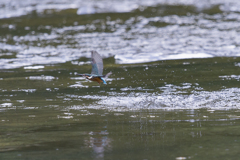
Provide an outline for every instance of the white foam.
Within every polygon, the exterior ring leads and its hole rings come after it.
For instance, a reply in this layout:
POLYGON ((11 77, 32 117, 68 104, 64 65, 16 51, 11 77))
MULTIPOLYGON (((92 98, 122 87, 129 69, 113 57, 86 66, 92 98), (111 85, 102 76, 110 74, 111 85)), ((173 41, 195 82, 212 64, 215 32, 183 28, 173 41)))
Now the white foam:
MULTIPOLYGON (((36 91, 36 89, 19 89, 15 90, 12 90, 12 92, 20 91, 21 93, 21 91, 26 92, 32 93, 36 91)), ((20 103, 24 102, 24 100, 19 100, 20 103)))
POLYGON ((230 80, 234 79, 238 81, 239 81, 240 77, 240 75, 225 75, 223 76, 219 76, 219 78, 221 78, 223 80, 230 80))
POLYGON ((42 75, 40 76, 30 76, 25 78, 27 79, 34 80, 38 80, 51 81, 57 78, 53 77, 54 76, 46 76, 42 75))
POLYGON ((194 0, 168 0, 170 1, 162 0, 152 0, 144 1, 138 0, 124 1, 112 0, 114 1, 104 0, 99 1, 97 0, 91 0, 87 1, 83 0, 74 0, 70 1, 66 0, 41 0, 43 1, 35 0, 28 1, 12 0, 5 0, 0 2, 0 18, 5 18, 16 17, 29 14, 34 11, 38 13, 43 14, 46 10, 45 14, 51 14, 52 10, 59 11, 69 9, 78 9, 76 14, 86 14, 103 13, 118 12, 116 13, 123 12, 130 12, 136 9, 143 11, 146 7, 151 6, 162 5, 160 4, 169 5, 192 5, 200 10, 209 7, 213 5, 220 5, 220 10, 228 12, 239 12, 240 1, 234 0, 220 0, 198 1, 198 3, 194 0))
POLYGON ((1 107, 11 107, 12 105, 12 103, 4 103, 0 104, 1 107))
POLYGON ((24 67, 24 69, 43 69, 45 67, 43 66, 28 66, 24 67))
MULTIPOLYGON (((30 66, 50 64, 63 63, 71 60, 73 65, 81 65, 87 62, 76 62, 82 57, 91 58, 90 50, 96 50, 105 58, 111 56, 115 56, 116 62, 121 64, 132 63, 144 63, 161 60, 200 58, 206 58, 228 56, 240 56, 239 49, 240 51, 239 41, 238 30, 240 17, 238 12, 235 13, 207 15, 199 14, 187 16, 169 15, 153 17, 133 16, 126 20, 118 19, 112 21, 110 17, 103 20, 97 19, 90 24, 80 25, 76 22, 71 26, 56 28, 49 26, 38 26, 51 31, 47 33, 39 33, 13 36, 14 45, 6 44, 8 40, 5 36, 0 44, 0 50, 7 55, 11 53, 11 58, 0 58, 0 69, 9 69, 23 67, 27 70, 30 66), (168 25, 164 27, 157 27, 150 23, 167 23, 168 25), (111 32, 99 32, 95 29, 105 29, 111 27, 111 32), (75 33, 69 35, 69 32, 75 33)), ((206 9, 210 6, 220 4, 220 9, 230 11, 234 11, 240 5, 240 1, 232 0, 228 1, 224 0, 215 1, 215 0, 197 2, 194 0, 157 0, 141 1, 137 0, 125 1, 114 1, 104 0, 100 1, 94 0, 87 1, 81 0, 74 0, 70 2, 66 0, 57 1, 55 0, 44 0, 40 1, 36 0, 28 1, 12 0, 0 1, 0 18, 18 16, 30 14, 34 11, 41 14, 48 14, 51 10, 58 11, 71 8, 78 9, 78 14, 89 14, 113 12, 130 12, 135 9, 144 10, 147 6, 170 5, 177 5, 179 4, 196 6, 197 8, 206 9), (228 6, 228 9, 225 8, 221 6, 228 6)), ((0 26, 13 30, 17 28, 13 23, 0 26)), ((27 26, 26 31, 33 29, 27 26)))
POLYGON ((182 88, 177 86, 166 86, 166 88, 161 88, 163 92, 161 93, 136 93, 132 92, 128 94, 119 94, 121 93, 110 94, 110 96, 80 96, 74 97, 79 100, 87 98, 88 99, 93 99, 98 101, 88 106, 77 106, 77 105, 70 107, 73 109, 88 108, 101 109, 105 109, 123 111, 131 110, 148 109, 165 109, 169 110, 174 109, 193 109, 208 108, 209 110, 232 109, 240 109, 240 100, 236 97, 240 96, 240 88, 233 88, 225 89, 218 91, 208 92, 210 91, 193 91, 189 94, 184 94, 184 88, 180 91, 176 91, 175 88, 182 88))
POLYGON ((117 60, 117 63, 123 64, 127 64, 140 63, 156 61, 163 60, 168 60, 181 59, 185 59, 202 58, 210 58, 214 56, 204 53, 183 53, 171 55, 164 55, 161 53, 143 53, 141 54, 133 54, 115 55, 115 59, 117 60))

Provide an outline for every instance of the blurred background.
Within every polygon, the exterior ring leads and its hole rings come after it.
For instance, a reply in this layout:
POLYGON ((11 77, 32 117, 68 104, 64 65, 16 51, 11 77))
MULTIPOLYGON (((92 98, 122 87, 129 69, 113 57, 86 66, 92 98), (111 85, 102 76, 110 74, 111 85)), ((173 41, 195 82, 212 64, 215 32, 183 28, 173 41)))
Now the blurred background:
POLYGON ((0 1, 1 47, 1 67, 3 69, 9 69, 22 67, 27 65, 64 63, 70 61, 77 60, 82 57, 90 57, 89 50, 98 50, 105 58, 113 56, 117 63, 123 64, 130 63, 141 63, 162 60, 217 57, 224 56, 238 56, 239 46, 240 39, 238 35, 239 29, 239 9, 240 2, 233 0, 208 0, 196 1, 172 0, 168 1, 162 0, 151 0, 147 1, 133 0, 129 1, 105 0, 96 1, 92 0, 88 1, 76 0, 69 1, 65 0, 28 0, 22 1, 12 0, 0 1))
POLYGON ((240 72, 240 35, 240 1, 234 0, 147 0, 87 0, 0 0, 0 141, 0 159, 143 159, 181 159, 237 159, 239 155, 239 146, 240 90, 239 86, 240 72), (107 79, 107 85, 88 81, 77 74, 91 72, 91 50, 96 50, 103 57, 104 67, 103 75, 111 71, 114 73, 107 79))

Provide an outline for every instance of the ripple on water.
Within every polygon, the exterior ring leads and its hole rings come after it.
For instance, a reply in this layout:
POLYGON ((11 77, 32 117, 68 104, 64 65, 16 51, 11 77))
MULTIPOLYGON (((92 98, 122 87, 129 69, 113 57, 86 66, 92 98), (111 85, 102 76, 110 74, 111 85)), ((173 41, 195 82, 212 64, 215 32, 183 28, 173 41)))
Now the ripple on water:
POLYGON ((1 8, 0 9, 0 18, 5 18, 16 17, 28 14, 34 11, 38 12, 36 13, 48 14, 52 12, 51 10, 59 11, 69 9, 78 9, 76 14, 87 14, 117 12, 130 12, 136 9, 143 11, 149 6, 155 6, 160 4, 177 5, 192 5, 196 6, 200 10, 209 7, 213 5, 220 5, 220 10, 229 12, 231 11, 235 12, 239 12, 239 8, 240 2, 235 0, 219 0, 217 1, 213 0, 205 1, 201 1, 191 0, 168 0, 170 1, 162 0, 153 0, 143 1, 135 0, 119 2, 120 1, 111 1, 107 0, 99 1, 95 0, 91 1, 77 0, 72 0, 69 4, 69 0, 63 0, 59 1, 55 0, 48 0, 40 1, 36 0, 26 1, 10 0, 5 1, 1 1, 0 4, 1 8), (48 12, 44 13, 45 10, 49 10, 48 12))
POLYGON ((43 69, 45 67, 41 65, 39 66, 27 66, 23 68, 25 69, 43 69))
MULTIPOLYGON (((39 64, 45 64, 64 63, 70 61, 75 61, 82 57, 90 57, 89 49, 98 50, 104 57, 115 56, 116 62, 121 64, 130 63, 138 63, 162 60, 196 58, 204 58, 224 56, 240 56, 239 49, 240 37, 238 35, 240 25, 238 22, 240 15, 237 8, 240 8, 240 2, 233 0, 228 1, 224 0, 214 1, 215 0, 197 2, 194 0, 189 1, 185 0, 171 0, 167 2, 164 0, 159 0, 141 1, 137 0, 120 2, 106 0, 102 1, 90 1, 74 0, 70 3, 66 0, 60 2, 55 0, 37 1, 28 1, 22 2, 14 0, 10 3, 4 1, 0 2, 0 18, 12 17, 30 14, 34 11, 40 14, 52 14, 47 12, 49 10, 56 12, 67 9, 76 9, 76 14, 95 14, 99 13, 126 12, 131 12, 137 15, 124 18, 113 19, 109 18, 97 18, 87 24, 81 24, 75 23, 61 27, 51 26, 48 24, 39 26, 51 32, 47 33, 40 33, 36 31, 20 35, 12 35, 12 37, 3 36, 0 44, 3 55, 13 54, 6 58, 0 58, 0 68, 5 69, 18 68, 24 66, 29 66, 39 64), (183 5, 192 8, 196 7, 194 10, 182 15, 176 15, 168 13, 160 15, 152 11, 151 16, 145 15, 150 6, 158 11, 164 11, 163 3, 166 8, 173 6, 181 7, 183 5), (214 10, 214 6, 220 10, 213 14, 209 14, 204 10, 214 10), (106 5, 101 5, 106 1, 106 5), (164 26, 158 24, 166 24, 164 26), (11 44, 7 43, 11 40, 11 44)), ((9 24, 0 27, 16 30, 15 24, 9 24)), ((24 30, 29 31, 33 29, 29 26, 25 26, 24 30)), ((74 62, 77 66, 83 64, 74 62)))
POLYGON ((52 76, 48 76, 42 75, 40 76, 32 76, 26 77, 26 79, 33 80, 38 80, 51 81, 55 79, 59 79, 52 76))
POLYGON ((231 80, 235 79, 235 80, 239 81, 240 77, 240 75, 225 75, 223 76, 219 76, 219 78, 221 78, 223 80, 231 80))
MULTIPOLYGON (((96 109, 105 109, 121 111, 137 110, 142 109, 165 109, 169 110, 176 109, 196 109, 205 108, 217 110, 224 109, 240 109, 239 105, 240 101, 238 98, 240 95, 240 88, 236 88, 222 89, 224 90, 209 92, 211 91, 193 91, 189 94, 181 94, 185 91, 177 91, 172 88, 180 88, 177 86, 172 86, 162 89, 163 92, 159 93, 145 93, 137 92, 139 93, 134 92, 123 94, 115 92, 115 94, 109 93, 109 96, 96 96, 98 95, 92 96, 75 96, 76 99, 80 100, 84 99, 88 99, 98 100, 87 106, 80 106, 76 105, 71 107, 73 109, 93 108, 96 109)), ((66 95, 69 96, 74 97, 73 95, 66 95)))

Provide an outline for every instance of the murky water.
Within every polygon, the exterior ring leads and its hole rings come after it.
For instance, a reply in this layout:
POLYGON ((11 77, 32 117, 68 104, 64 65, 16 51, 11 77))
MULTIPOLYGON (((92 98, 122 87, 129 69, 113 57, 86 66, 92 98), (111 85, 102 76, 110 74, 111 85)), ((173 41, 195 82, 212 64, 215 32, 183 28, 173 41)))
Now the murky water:
POLYGON ((137 0, 127 1, 89 1, 75 0, 70 3, 65 0, 57 1, 53 0, 31 1, 6 0, 0 2, 0 121, 0 159, 94 159, 98 160, 109 159, 200 159, 239 159, 239 146, 240 90, 239 86, 240 74, 240 38, 239 34, 240 30, 240 2, 232 0, 206 1, 167 1, 159 0, 141 1, 137 0), (113 74, 107 80, 107 85, 88 81, 76 74, 91 72, 90 57, 90 50, 96 50, 104 57, 104 75, 112 70, 113 74))

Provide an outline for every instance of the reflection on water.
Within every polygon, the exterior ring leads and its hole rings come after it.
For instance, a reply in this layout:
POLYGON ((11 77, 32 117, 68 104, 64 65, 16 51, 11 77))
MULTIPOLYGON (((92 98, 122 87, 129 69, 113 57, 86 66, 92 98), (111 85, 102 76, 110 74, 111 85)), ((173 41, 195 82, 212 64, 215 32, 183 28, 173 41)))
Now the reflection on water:
POLYGON ((10 110, 1 115, 1 152, 2 150, 1 158, 25 159, 44 158, 48 157, 58 159, 64 159, 68 158, 77 159, 94 159, 98 160, 107 159, 113 159, 114 157, 131 159, 154 159, 159 156, 165 159, 178 159, 182 157, 189 159, 203 159, 201 158, 211 159, 216 156, 220 159, 224 159, 229 156, 235 158, 234 153, 238 152, 239 116, 239 110, 209 110, 205 109, 195 110, 174 110, 170 111, 158 110, 145 110, 130 112, 109 112, 105 110, 74 110, 62 111, 51 109, 32 108, 31 110, 10 110), (73 118, 64 118, 65 113, 69 113, 73 118), (83 115, 80 113, 86 113, 88 112, 92 114, 83 115), (57 115, 64 116, 58 119, 57 115), (221 156, 218 154, 221 150, 221 156))
POLYGON ((94 158, 93 159, 99 160, 104 159, 104 152, 109 151, 112 149, 111 143, 111 139, 109 139, 107 135, 110 134, 106 131, 103 131, 99 132, 90 132, 89 135, 93 135, 96 137, 89 137, 84 140, 84 145, 85 143, 86 148, 92 148, 93 150, 93 154, 94 158))

